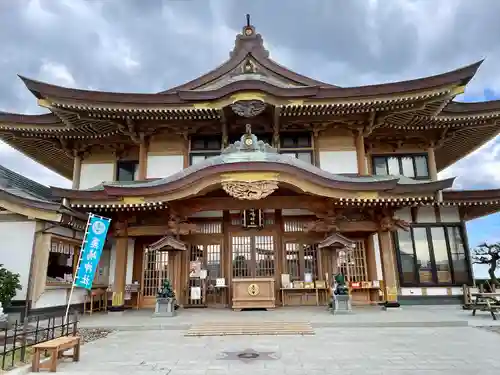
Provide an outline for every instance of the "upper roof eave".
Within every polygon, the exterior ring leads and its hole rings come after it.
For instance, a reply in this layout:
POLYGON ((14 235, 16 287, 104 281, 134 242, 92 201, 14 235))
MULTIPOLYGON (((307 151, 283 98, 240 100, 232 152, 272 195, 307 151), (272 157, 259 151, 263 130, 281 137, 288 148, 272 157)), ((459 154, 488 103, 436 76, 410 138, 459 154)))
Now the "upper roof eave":
POLYGON ((58 117, 52 113, 38 114, 20 114, 4 112, 0 111, 0 124, 4 124, 35 125, 50 125, 65 126, 58 117))
POLYGON ((452 101, 442 110, 441 115, 466 115, 477 114, 487 112, 493 112, 500 111, 500 100, 490 100, 492 101, 476 102, 466 102, 452 101))
POLYGON ((143 104, 153 105, 186 104, 196 101, 216 100, 235 92, 247 90, 254 90, 266 92, 279 97, 292 97, 296 98, 305 97, 312 99, 330 99, 334 100, 365 97, 370 98, 374 97, 416 92, 454 85, 464 85, 472 78, 482 62, 482 61, 465 67, 439 75, 412 80, 375 85, 342 88, 333 86, 312 85, 300 87, 278 87, 265 82, 252 80, 234 82, 222 87, 213 90, 199 91, 181 90, 171 91, 159 94, 124 93, 96 91, 68 88, 39 81, 20 76, 27 88, 39 98, 63 99, 63 100, 84 102, 138 105, 143 104))

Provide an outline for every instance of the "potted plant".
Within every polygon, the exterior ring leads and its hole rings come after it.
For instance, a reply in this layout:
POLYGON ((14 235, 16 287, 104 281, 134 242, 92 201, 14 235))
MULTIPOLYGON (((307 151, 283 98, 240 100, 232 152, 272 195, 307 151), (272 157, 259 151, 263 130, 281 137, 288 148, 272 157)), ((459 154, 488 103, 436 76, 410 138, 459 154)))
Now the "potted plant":
POLYGON ((170 317, 175 316, 178 305, 176 305, 176 298, 171 283, 169 279, 165 279, 163 283, 163 287, 159 290, 157 294, 156 301, 155 315, 160 316, 166 316, 170 317))

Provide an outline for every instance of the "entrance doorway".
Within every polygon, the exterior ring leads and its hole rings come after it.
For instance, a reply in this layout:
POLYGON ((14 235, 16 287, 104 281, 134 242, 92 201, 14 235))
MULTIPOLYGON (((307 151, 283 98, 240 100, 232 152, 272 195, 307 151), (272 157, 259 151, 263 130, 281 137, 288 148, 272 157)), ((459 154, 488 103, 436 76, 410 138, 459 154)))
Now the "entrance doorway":
POLYGON ((221 241, 215 241, 211 243, 191 245, 189 251, 188 285, 186 298, 187 300, 186 307, 205 307, 208 305, 214 305, 221 303, 218 294, 218 289, 215 287, 217 279, 223 277, 222 266, 222 246, 221 241))
POLYGON ((275 238, 273 234, 260 232, 254 233, 245 232, 240 234, 233 234, 231 237, 231 274, 232 278, 245 278, 268 277, 275 277, 276 263, 276 249, 275 238))

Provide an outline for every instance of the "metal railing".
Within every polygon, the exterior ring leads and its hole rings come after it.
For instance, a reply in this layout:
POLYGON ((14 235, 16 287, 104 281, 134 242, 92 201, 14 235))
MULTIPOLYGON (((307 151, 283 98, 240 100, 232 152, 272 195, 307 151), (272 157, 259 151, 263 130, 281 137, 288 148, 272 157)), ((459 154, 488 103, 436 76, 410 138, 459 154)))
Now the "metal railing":
POLYGON ((78 327, 78 316, 76 312, 72 313, 65 323, 65 311, 54 314, 30 316, 22 322, 17 321, 12 325, 8 325, 4 328, 0 329, 0 370, 6 370, 12 368, 21 363, 25 363, 29 361, 31 356, 31 347, 36 344, 54 339, 63 336, 76 336, 78 327))

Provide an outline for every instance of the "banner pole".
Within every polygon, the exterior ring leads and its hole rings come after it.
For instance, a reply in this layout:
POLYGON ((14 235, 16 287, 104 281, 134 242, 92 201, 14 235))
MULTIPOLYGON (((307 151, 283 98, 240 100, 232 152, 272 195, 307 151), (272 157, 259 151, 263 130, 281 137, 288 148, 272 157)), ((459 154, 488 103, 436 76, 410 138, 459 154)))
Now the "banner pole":
POLYGON ((87 235, 90 221, 93 215, 93 214, 90 213, 88 217, 88 221, 87 222, 84 236, 80 250, 76 269, 69 295, 65 315, 64 324, 68 324, 68 319, 71 302, 75 286, 75 283, 80 264, 82 257, 84 247, 87 240, 87 235))

